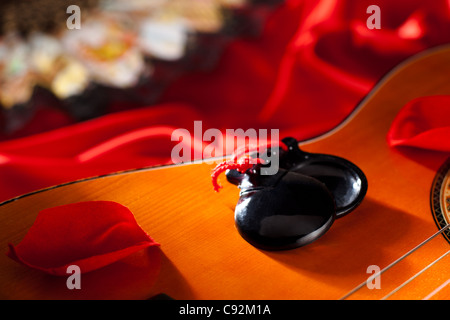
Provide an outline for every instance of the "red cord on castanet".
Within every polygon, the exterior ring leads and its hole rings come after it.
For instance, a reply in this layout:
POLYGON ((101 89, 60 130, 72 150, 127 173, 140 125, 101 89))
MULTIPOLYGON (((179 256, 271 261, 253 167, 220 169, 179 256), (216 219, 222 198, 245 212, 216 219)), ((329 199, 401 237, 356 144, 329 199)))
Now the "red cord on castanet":
MULTIPOLYGON (((256 150, 258 146, 254 145, 250 146, 246 144, 245 148, 241 148, 236 150, 233 155, 231 160, 226 161, 219 164, 213 169, 211 175, 212 179, 212 183, 215 191, 218 192, 222 186, 218 184, 218 178, 221 173, 227 170, 236 170, 240 172, 240 173, 244 173, 255 165, 258 164, 263 164, 264 162, 261 158, 252 159, 248 153, 256 150)), ((263 145, 266 149, 275 144, 269 144, 263 145)), ((280 144, 276 144, 278 146, 280 144)))
POLYGON ((256 158, 256 162, 250 163, 250 155, 240 159, 236 162, 235 160, 231 160, 221 163, 214 168, 211 175, 212 179, 213 187, 217 193, 222 186, 218 184, 217 180, 219 175, 223 172, 227 170, 236 170, 242 173, 253 167, 257 163, 263 163, 262 159, 256 158))

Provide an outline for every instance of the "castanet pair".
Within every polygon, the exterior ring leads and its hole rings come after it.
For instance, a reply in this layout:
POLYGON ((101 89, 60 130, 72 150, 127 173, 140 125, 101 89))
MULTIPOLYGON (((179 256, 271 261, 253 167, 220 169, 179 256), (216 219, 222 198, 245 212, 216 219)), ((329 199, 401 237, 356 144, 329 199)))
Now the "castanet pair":
MULTIPOLYGON (((328 230, 336 219, 344 216, 355 209, 362 201, 367 191, 368 185, 367 179, 362 170, 350 161, 336 156, 324 154, 308 153, 301 150, 296 139, 288 137, 281 141, 287 148, 279 146, 268 146, 264 153, 257 156, 258 161, 254 164, 242 161, 235 166, 230 166, 226 173, 227 181, 240 187, 240 196, 235 209, 235 221, 238 231, 245 240, 256 247, 265 250, 282 250, 291 249, 306 245, 318 239, 328 230), (274 174, 269 175, 261 174, 267 164, 263 159, 271 152, 279 152, 279 170, 274 174)), ((219 165, 212 178, 217 180, 217 174, 227 168, 219 165)))

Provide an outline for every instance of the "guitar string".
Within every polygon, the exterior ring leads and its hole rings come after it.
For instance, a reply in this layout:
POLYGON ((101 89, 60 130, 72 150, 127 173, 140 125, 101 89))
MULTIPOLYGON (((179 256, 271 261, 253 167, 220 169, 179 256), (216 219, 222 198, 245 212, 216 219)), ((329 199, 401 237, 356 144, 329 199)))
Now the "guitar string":
POLYGON ((450 279, 449 279, 441 285, 439 287, 432 291, 432 292, 422 299, 423 300, 428 300, 440 291, 450 283, 450 279))
POLYGON ((399 286, 393 290, 388 294, 381 299, 381 300, 385 300, 390 297, 401 289, 431 267, 442 259, 450 253, 450 250, 449 250, 441 256, 431 263, 424 268, 406 281, 399 286))
MULTIPOLYGON (((420 248, 433 239, 444 232, 445 230, 449 229, 450 225, 450 224, 448 224, 442 228, 437 232, 427 239, 425 240, 409 251, 383 269, 371 276, 370 278, 375 278, 379 276, 383 273, 388 270, 395 265, 420 248)), ((338 300, 344 300, 351 296, 353 294, 366 285, 367 281, 368 280, 366 280, 351 290, 345 295, 338 300)))

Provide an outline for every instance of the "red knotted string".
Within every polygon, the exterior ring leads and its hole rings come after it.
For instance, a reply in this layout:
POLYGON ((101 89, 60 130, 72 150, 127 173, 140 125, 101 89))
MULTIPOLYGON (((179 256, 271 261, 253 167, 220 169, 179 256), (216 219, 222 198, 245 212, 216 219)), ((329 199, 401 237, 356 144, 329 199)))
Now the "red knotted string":
MULTIPOLYGON (((258 164, 265 164, 264 160, 257 158, 251 158, 250 153, 262 148, 255 145, 250 145, 246 144, 246 145, 235 150, 231 158, 231 160, 225 161, 219 164, 213 169, 211 174, 212 182, 215 191, 218 192, 222 187, 218 182, 218 178, 221 173, 227 170, 236 170, 241 173, 245 173, 249 169, 258 164)), ((274 146, 280 146, 280 143, 269 143, 262 146, 267 149, 274 146)))

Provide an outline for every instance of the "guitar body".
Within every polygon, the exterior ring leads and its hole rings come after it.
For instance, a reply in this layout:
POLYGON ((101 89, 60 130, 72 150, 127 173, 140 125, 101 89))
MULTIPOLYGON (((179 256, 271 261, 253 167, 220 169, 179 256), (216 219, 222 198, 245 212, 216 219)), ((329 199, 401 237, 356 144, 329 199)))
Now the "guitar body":
POLYGON ((148 265, 153 263, 145 250, 106 267, 82 275, 82 290, 67 290, 65 277, 54 277, 21 265, 4 255, 0 255, 0 297, 8 299, 147 299, 162 292, 176 299, 379 299, 383 298, 398 299, 449 298, 450 286, 442 286, 450 277, 450 255, 429 266, 450 249, 450 245, 443 235, 437 236, 382 273, 377 280, 379 288, 370 288, 364 283, 372 274, 370 266, 385 268, 440 230, 434 220, 430 203, 430 194, 436 173, 446 160, 449 154, 420 150, 388 148, 386 135, 395 116, 407 102, 417 97, 450 93, 450 48, 444 47, 416 57, 396 68, 373 90, 350 117, 336 129, 320 137, 300 144, 301 148, 308 152, 333 154, 349 160, 361 168, 367 177, 369 186, 367 194, 361 205, 347 216, 337 220, 326 234, 310 245, 292 250, 272 252, 260 250, 248 244, 238 233, 234 224, 234 210, 240 191, 221 176, 223 188, 218 194, 213 191, 210 176, 212 165, 197 163, 150 168, 114 174, 80 181, 35 192, 4 203, 0 207, 0 245, 6 252, 8 243, 18 244, 32 225, 39 211, 47 208, 81 201, 108 200, 123 204, 132 211, 141 227, 161 245, 156 256, 162 262, 158 275, 150 274, 148 265))

